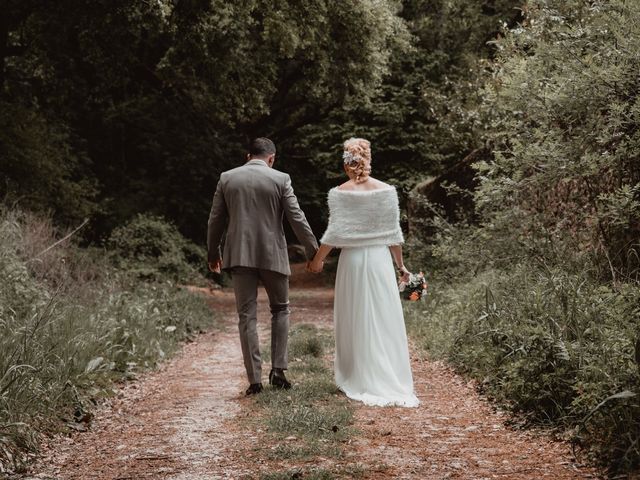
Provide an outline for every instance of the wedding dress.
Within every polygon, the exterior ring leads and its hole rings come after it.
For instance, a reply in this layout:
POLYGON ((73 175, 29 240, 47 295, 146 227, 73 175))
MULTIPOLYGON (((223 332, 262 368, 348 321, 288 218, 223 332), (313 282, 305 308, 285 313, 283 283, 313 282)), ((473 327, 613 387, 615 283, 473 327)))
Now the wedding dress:
POLYGON ((417 407, 420 402, 414 394, 406 332, 392 258, 388 246, 403 243, 402 233, 399 226, 399 214, 397 194, 394 188, 366 191, 351 191, 334 188, 329 193, 330 221, 321 242, 341 249, 335 286, 334 317, 336 350, 335 359, 335 379, 338 386, 348 397, 368 405, 417 407))

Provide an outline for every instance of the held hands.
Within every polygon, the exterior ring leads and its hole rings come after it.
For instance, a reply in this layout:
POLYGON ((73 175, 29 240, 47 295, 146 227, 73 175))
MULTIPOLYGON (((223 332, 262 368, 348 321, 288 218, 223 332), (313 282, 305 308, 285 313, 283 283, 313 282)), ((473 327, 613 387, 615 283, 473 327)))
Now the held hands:
POLYGON ((324 267, 324 261, 329 253, 332 251, 332 247, 327 245, 321 244, 318 248, 312 260, 307 263, 306 271, 318 274, 322 272, 324 267))
POLYGON ((306 269, 308 272, 315 273, 320 273, 323 271, 324 263, 325 262, 314 259, 308 262, 307 265, 306 269))

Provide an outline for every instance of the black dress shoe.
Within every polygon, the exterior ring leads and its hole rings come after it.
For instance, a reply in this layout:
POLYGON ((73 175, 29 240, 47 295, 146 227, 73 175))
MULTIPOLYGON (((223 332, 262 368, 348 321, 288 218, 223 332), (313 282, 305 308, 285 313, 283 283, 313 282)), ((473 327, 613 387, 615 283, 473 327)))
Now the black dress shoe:
POLYGON ((248 388, 245 393, 247 397, 248 396, 260 393, 263 389, 262 383, 256 383, 254 384, 250 384, 249 388, 248 388))
POLYGON ((283 389, 291 389, 292 385, 286 378, 282 369, 272 369, 269 375, 269 384, 276 388, 283 389))

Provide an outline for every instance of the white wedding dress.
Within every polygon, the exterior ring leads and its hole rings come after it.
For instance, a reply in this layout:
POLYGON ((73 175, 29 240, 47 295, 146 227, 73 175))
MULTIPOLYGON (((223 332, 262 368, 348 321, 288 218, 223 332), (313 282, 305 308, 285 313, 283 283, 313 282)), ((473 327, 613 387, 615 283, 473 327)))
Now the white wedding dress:
POLYGON ((335 287, 334 316, 336 350, 335 357, 335 378, 337 386, 350 398, 375 406, 393 406, 416 407, 420 403, 414 393, 405 325, 392 258, 388 245, 403 242, 398 220, 396 191, 390 189, 361 193, 333 189, 329 196, 331 214, 329 226, 322 243, 342 248, 339 260, 335 287), (391 218, 386 220, 385 207, 391 218))
POLYGON ((419 403, 414 393, 403 313, 390 252, 386 246, 344 248, 340 255, 335 288, 334 315, 336 347, 335 364, 335 377, 337 386, 350 398, 361 401, 368 405, 386 406, 390 405, 416 407, 419 403))

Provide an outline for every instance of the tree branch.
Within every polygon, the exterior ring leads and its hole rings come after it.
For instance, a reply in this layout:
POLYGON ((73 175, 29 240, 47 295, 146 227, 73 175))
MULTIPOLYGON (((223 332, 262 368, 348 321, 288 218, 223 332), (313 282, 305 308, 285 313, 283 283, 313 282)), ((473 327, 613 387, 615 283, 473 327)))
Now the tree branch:
POLYGON ((82 224, 75 229, 64 237, 48 247, 44 250, 39 253, 28 261, 32 261, 38 258, 47 252, 54 248, 68 239, 81 229, 89 223, 89 219, 85 219, 82 224))

